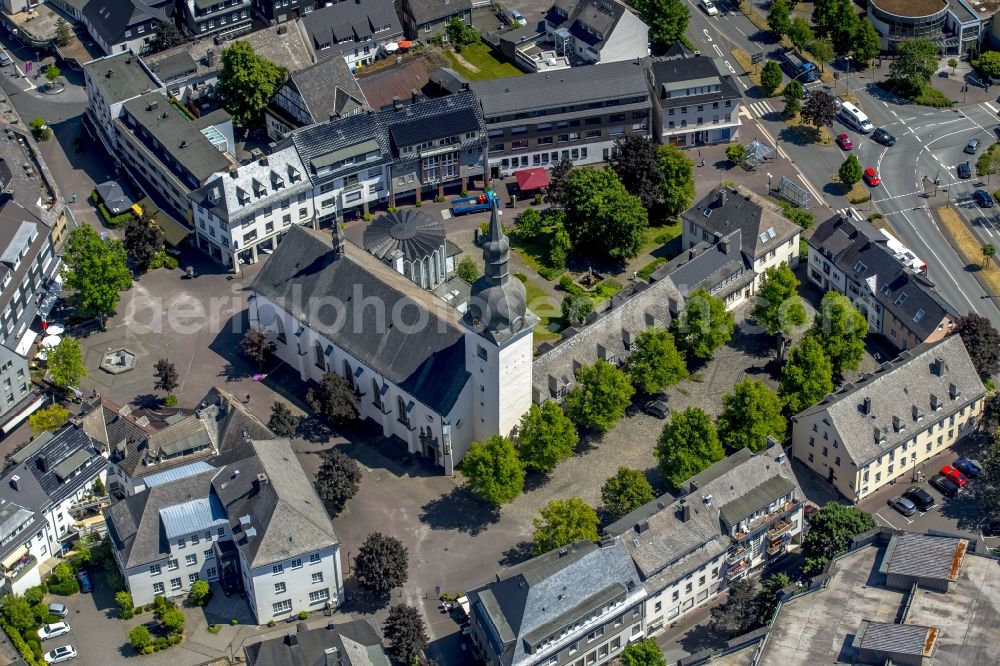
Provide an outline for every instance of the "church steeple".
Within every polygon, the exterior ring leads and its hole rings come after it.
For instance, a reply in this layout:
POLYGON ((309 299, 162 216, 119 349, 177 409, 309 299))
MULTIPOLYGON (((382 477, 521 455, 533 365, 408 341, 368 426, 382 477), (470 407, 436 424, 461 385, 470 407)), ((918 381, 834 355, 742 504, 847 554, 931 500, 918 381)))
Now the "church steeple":
POLYGON ((504 284, 509 280, 509 241, 504 233, 499 219, 498 206, 494 205, 491 209, 491 216, 486 241, 483 245, 483 255, 485 266, 485 277, 489 280, 490 284, 496 286, 504 284))

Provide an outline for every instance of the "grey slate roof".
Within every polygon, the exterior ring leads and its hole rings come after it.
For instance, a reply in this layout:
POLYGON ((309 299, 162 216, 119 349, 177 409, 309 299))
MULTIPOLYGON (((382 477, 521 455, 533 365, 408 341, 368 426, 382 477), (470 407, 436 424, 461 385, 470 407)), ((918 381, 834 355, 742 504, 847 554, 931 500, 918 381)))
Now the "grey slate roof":
POLYGON ((945 581, 957 580, 961 564, 965 556, 969 543, 967 539, 912 533, 893 534, 880 569, 882 573, 945 581))
POLYGON ((566 106, 594 101, 642 96, 648 99, 649 91, 646 83, 644 66, 633 61, 620 61, 591 66, 583 66, 549 72, 540 72, 513 77, 471 82, 468 87, 478 96, 485 117, 492 117, 540 108, 566 106))
POLYGON ((704 56, 685 56, 678 52, 663 59, 656 59, 652 61, 650 68, 653 76, 654 92, 663 108, 669 108, 694 104, 701 104, 727 100, 740 100, 741 95, 732 77, 720 73, 712 58, 704 56), (674 97, 670 97, 667 91, 674 88, 683 88, 685 84, 700 81, 702 85, 717 84, 720 90, 697 95, 674 97))
MULTIPOLYGON (((470 90, 446 97, 425 100, 398 108, 389 107, 377 113, 379 120, 387 130, 396 150, 406 146, 413 146, 424 142, 467 133, 476 133, 475 138, 463 141, 462 146, 483 143, 485 135, 485 121, 475 94, 470 90)), ((420 159, 415 151, 409 159, 420 159)))
POLYGON ((844 274, 861 285, 883 308, 886 314, 894 317, 921 340, 933 333, 945 317, 957 322, 959 314, 940 297, 932 281, 903 264, 909 257, 898 258, 888 246, 887 238, 867 221, 850 220, 837 215, 820 224, 809 239, 809 245, 838 267, 844 274), (908 296, 898 303, 903 292, 908 296), (915 316, 921 311, 925 313, 920 317, 915 316), (856 270, 860 265, 864 270, 856 270))
POLYGON ((329 666, 332 657, 326 651, 334 647, 333 660, 341 666, 389 666, 390 662, 381 644, 381 637, 369 623, 362 619, 342 624, 331 624, 311 629, 303 622, 297 624, 294 633, 248 645, 244 649, 249 666, 329 666))
POLYGON ((88 22, 107 45, 111 47, 130 38, 125 36, 126 31, 146 22, 154 20, 166 22, 172 20, 163 6, 155 6, 161 3, 148 3, 141 0, 89 0, 82 11, 88 22))
POLYGON ((388 136, 375 114, 359 114, 301 128, 291 133, 290 139, 309 178, 315 184, 329 182, 348 173, 356 172, 363 167, 358 164, 349 164, 322 174, 317 173, 318 166, 331 164, 332 155, 340 159, 363 154, 374 147, 372 142, 376 143, 380 154, 378 158, 364 162, 364 168, 371 168, 389 163, 392 159, 388 136))
MULTIPOLYGON (((299 21, 316 51, 329 45, 331 53, 356 49, 358 44, 383 42, 387 42, 402 35, 402 27, 391 0, 365 0, 365 2, 341 2, 318 9, 303 16, 299 21)), ((319 57, 326 57, 321 52, 319 57)))
POLYGON ((158 84, 139 63, 139 58, 127 53, 122 53, 87 62, 84 66, 94 83, 100 90, 108 104, 115 104, 138 96, 157 88, 158 84))
POLYGON ((464 332, 456 312, 449 308, 443 309, 434 297, 366 252, 346 243, 344 256, 336 258, 329 235, 293 226, 251 284, 250 289, 282 307, 298 320, 306 323, 363 363, 439 414, 449 414, 467 381, 468 375, 465 365, 464 332), (376 308, 364 307, 361 319, 354 319, 354 308, 346 308, 347 318, 335 327, 317 317, 309 317, 302 307, 313 298, 332 300, 345 304, 363 297, 382 303, 385 315, 396 311, 407 322, 421 310, 428 312, 427 324, 409 333, 399 324, 382 331, 376 308), (416 307, 401 307, 411 301, 416 307))
POLYGON ((363 237, 364 249, 370 252, 379 259, 386 260, 401 256, 407 261, 421 260, 440 249, 445 243, 445 230, 441 220, 416 209, 406 208, 381 215, 365 227, 363 237))
POLYGON ((470 11, 472 7, 472 0, 404 0, 405 3, 417 26, 444 18, 470 11))
POLYGON ((753 281, 756 274, 752 267, 747 267, 741 251, 741 231, 737 229, 726 236, 716 244, 710 245, 704 241, 677 256, 653 272, 650 278, 657 281, 669 278, 685 298, 698 288, 704 288, 720 299, 753 281), (717 292, 712 287, 729 277, 740 274, 717 292))
POLYGON ((120 214, 128 210, 136 202, 125 191, 117 181, 107 181, 96 186, 96 189, 98 193, 110 212, 114 215, 120 214))
POLYGON ((873 374, 866 374, 798 414, 793 420, 800 420, 806 416, 821 415, 831 423, 832 436, 839 440, 857 465, 861 466, 895 448, 925 426, 918 423, 926 418, 929 423, 944 419, 985 395, 985 388, 960 337, 954 334, 936 343, 924 344, 902 353, 892 361, 881 364, 873 374), (866 398, 871 401, 867 415, 861 407, 866 398), (936 397, 941 407, 935 412, 931 403, 936 397), (875 437, 876 429, 883 440, 880 444, 875 437), (943 370, 939 370, 938 360, 943 361, 943 370))
POLYGON ((611 309, 590 318, 590 323, 578 329, 574 328, 564 332, 563 338, 552 347, 538 354, 532 363, 533 400, 538 403, 556 397, 556 390, 561 384, 570 389, 575 382, 575 370, 582 365, 590 365, 601 357, 602 349, 619 359, 625 359, 628 354, 625 340, 629 334, 633 340, 642 331, 653 325, 668 326, 671 320, 670 308, 671 302, 683 305, 682 295, 670 280, 664 280, 648 285, 637 283, 629 290, 624 290, 612 299, 611 309))
POLYGON ((199 404, 203 421, 208 424, 209 433, 221 454, 243 446, 250 440, 266 440, 275 439, 276 435, 262 422, 248 410, 240 398, 218 387, 213 387, 199 404))
MULTIPOLYGON (((321 122, 358 112, 366 107, 364 95, 345 59, 338 57, 327 59, 291 75, 284 85, 292 87, 297 90, 314 122, 321 122)), ((358 6, 353 3, 343 2, 331 7, 307 14, 306 19, 318 13, 344 5, 358 6)))
POLYGON ((546 21, 554 26, 567 28, 574 37, 588 44, 599 52, 610 37, 622 16, 628 10, 621 4, 613 0, 608 1, 596 0, 557 0, 545 16, 546 21), (556 6, 568 16, 565 18, 555 11, 556 6), (584 25, 601 34, 600 38, 592 32, 587 30, 584 25))
POLYGON ((752 267, 754 260, 786 242, 800 231, 799 227, 784 217, 775 205, 742 188, 734 189, 727 186, 720 186, 707 194, 692 207, 681 215, 686 225, 694 224, 714 234, 717 241, 738 228, 741 232, 742 251, 752 267))
POLYGON ((612 540, 601 547, 589 541, 578 541, 558 550, 554 550, 498 573, 495 581, 470 592, 468 596, 474 612, 481 616, 485 613, 496 628, 505 647, 500 659, 503 664, 517 663, 526 657, 526 644, 534 644, 580 619, 586 622, 589 612, 613 599, 631 597, 639 584, 638 572, 619 540, 612 540))

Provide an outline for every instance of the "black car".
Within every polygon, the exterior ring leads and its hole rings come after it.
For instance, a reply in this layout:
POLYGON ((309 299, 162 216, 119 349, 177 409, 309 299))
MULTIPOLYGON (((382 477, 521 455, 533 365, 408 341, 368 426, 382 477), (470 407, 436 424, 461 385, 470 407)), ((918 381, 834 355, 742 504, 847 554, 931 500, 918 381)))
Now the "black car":
POLYGON ((993 207, 993 199, 991 195, 982 189, 978 189, 973 192, 972 198, 975 204, 981 208, 989 208, 993 207))
POLYGON ((967 161, 957 165, 957 174, 959 178, 966 179, 971 178, 971 170, 970 163, 967 161))
POLYGON ((946 477, 939 474, 931 478, 929 483, 946 497, 951 498, 955 497, 959 491, 959 486, 946 477))
POLYGON ((895 137, 883 128, 878 128, 872 133, 871 138, 875 141, 885 146, 890 147, 894 145, 896 141, 895 137))
POLYGON ((661 400, 648 401, 644 406, 643 411, 647 414, 662 419, 666 419, 670 411, 667 403, 661 400))
POLYGON ((917 486, 911 486, 904 492, 903 497, 907 498, 917 506, 920 511, 926 512, 936 504, 934 498, 927 492, 923 489, 917 486))

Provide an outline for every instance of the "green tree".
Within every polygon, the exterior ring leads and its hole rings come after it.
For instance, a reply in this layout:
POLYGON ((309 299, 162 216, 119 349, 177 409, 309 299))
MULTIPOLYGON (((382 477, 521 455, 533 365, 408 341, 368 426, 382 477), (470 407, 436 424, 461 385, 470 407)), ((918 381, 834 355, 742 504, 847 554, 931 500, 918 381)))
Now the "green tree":
POLYGON ((864 354, 865 342, 868 331, 868 320, 853 306, 847 297, 839 293, 831 291, 824 295, 811 332, 816 338, 830 361, 835 375, 842 375, 844 371, 857 369, 864 354))
POLYGON ((715 606, 711 610, 711 618, 709 626, 714 634, 726 639, 741 635, 750 631, 759 626, 761 615, 761 599, 755 582, 748 579, 741 579, 729 585, 725 602, 715 606))
POLYGON ((47 352, 47 363, 49 375, 54 384, 62 388, 79 387, 80 380, 89 374, 83 361, 81 345, 76 338, 65 336, 56 347, 50 348, 47 352))
POLYGON ((788 38, 797 49, 804 49, 814 40, 815 36, 811 28, 809 23, 805 18, 797 16, 791 19, 787 34, 788 38))
POLYGON ((674 322, 674 330, 675 338, 680 348, 696 358, 710 359, 717 349, 731 340, 734 329, 734 316, 728 312, 723 301, 710 295, 707 290, 700 288, 691 293, 687 298, 682 313, 674 322))
POLYGON ((0 603, 2 603, 2 615, 4 620, 15 629, 23 635, 28 635, 35 630, 38 624, 32 609, 25 597, 13 594, 8 594, 0 598, 0 603))
POLYGON ((164 630, 170 633, 182 633, 185 622, 185 616, 183 612, 175 606, 169 606, 162 611, 159 617, 160 623, 164 630))
POLYGON ((669 421, 664 427, 655 449, 662 473, 668 485, 676 490, 685 481, 726 456, 720 442, 716 428, 710 416, 703 410, 697 407, 689 407, 682 411, 674 413, 669 421))
POLYGON ((533 238, 539 234, 543 228, 543 221, 541 216, 535 208, 527 208, 516 217, 516 221, 515 232, 519 237, 528 239, 533 238))
POLYGON ((193 583, 189 595, 192 602, 197 606, 204 606, 211 594, 211 590, 207 581, 198 580, 193 583))
POLYGON ((370 533, 356 555, 354 577, 360 586, 380 597, 387 597, 392 590, 405 584, 408 578, 408 550, 397 538, 377 533, 370 533))
POLYGON ((1000 51, 984 51, 974 63, 975 68, 985 77, 995 79, 1000 77, 1000 51))
POLYGON ((845 0, 839 5, 842 12, 830 34, 836 53, 841 56, 849 54, 852 48, 855 35, 859 33, 859 25, 861 21, 855 11, 851 0, 845 0))
POLYGON ((339 374, 328 372, 323 374, 320 384, 308 390, 306 396, 306 402, 317 415, 333 423, 343 423, 356 419, 358 415, 357 396, 353 386, 339 374))
POLYGON ((606 480, 601 489, 602 506, 615 518, 619 518, 638 508, 644 504, 653 500, 654 496, 652 488, 642 471, 619 466, 617 473, 606 480))
POLYGON ((554 549, 559 548, 580 540, 597 541, 599 520, 595 510, 578 497, 562 500, 552 500, 545 506, 540 509, 540 516, 534 519, 534 528, 535 554, 539 555, 554 549))
POLYGON ((881 38, 871 22, 867 20, 858 20, 855 32, 852 42, 851 53, 853 60, 859 67, 872 61, 881 53, 881 38))
POLYGON ((551 472, 560 461, 570 458, 579 441, 575 425, 564 413, 561 407, 553 401, 545 401, 542 405, 532 404, 528 411, 522 415, 517 431, 517 448, 518 456, 526 467, 544 473, 551 472))
POLYGON ((808 333, 803 340, 789 352, 788 359, 783 368, 778 393, 790 414, 795 414, 817 402, 833 390, 832 376, 833 372, 832 364, 814 335, 808 333))
POLYGON ((51 127, 49 127, 44 119, 40 116, 34 118, 29 122, 29 126, 35 139, 39 141, 46 141, 52 138, 53 133, 51 127))
POLYGON ((593 310, 593 299, 588 293, 583 293, 574 292, 566 295, 561 302, 561 313, 563 318, 569 325, 576 326, 582 324, 586 318, 593 310))
POLYGON ((185 38, 172 22, 157 21, 153 38, 150 43, 150 52, 157 53, 169 49, 184 43, 185 38))
POLYGON ((890 63, 889 72, 889 78, 892 83, 909 89, 911 93, 916 91, 929 84, 930 80, 937 68, 938 60, 938 47, 933 41, 926 39, 914 39, 898 42, 896 49, 896 58, 890 63))
POLYGON ((804 88, 798 80, 790 80, 783 90, 782 95, 787 103, 794 101, 801 101, 804 96, 804 88))
POLYGON ((120 590, 114 594, 114 600, 119 609, 119 614, 122 619, 129 619, 134 613, 134 604, 132 595, 127 590, 120 590))
POLYGON ((567 412, 571 420, 580 427, 604 433, 621 419, 634 393, 633 387, 627 375, 603 359, 599 359, 593 365, 580 367, 576 372, 577 385, 567 394, 564 400, 567 412))
POLYGON ((98 317, 102 320, 115 312, 120 299, 120 292, 129 289, 133 282, 127 263, 127 254, 121 241, 110 237, 103 240, 90 225, 82 225, 70 232, 65 245, 63 275, 65 287, 74 292, 80 315, 86 317, 98 317))
POLYGON ((772 96, 781 84, 783 79, 783 75, 779 64, 773 60, 768 60, 763 67, 760 78, 760 84, 764 91, 767 96, 772 96))
POLYGON ((983 269, 988 268, 996 252, 995 245, 988 243, 982 246, 981 250, 983 259, 982 264, 983 269))
POLYGON ((292 437, 296 434, 299 424, 299 417, 295 416, 289 407, 284 403, 276 400, 272 405, 270 417, 268 421, 267 426, 274 434, 280 437, 292 437))
POLYGON ((581 167, 571 173, 565 189, 566 219, 564 223, 575 251, 595 256, 604 256, 616 260, 623 260, 636 256, 640 248, 644 231, 648 224, 648 211, 644 208, 640 199, 628 193, 615 172, 609 168, 581 167))
POLYGON ((815 573, 821 570, 832 556, 848 548, 853 538, 857 535, 875 528, 876 522, 871 515, 854 506, 847 506, 831 500, 808 519, 810 529, 803 542, 804 570, 808 573, 815 573))
POLYGON ((512 441, 500 435, 495 435, 490 439, 472 444, 461 464, 461 468, 473 493, 485 502, 496 507, 511 502, 524 490, 524 464, 519 458, 512 441))
POLYGON ((834 49, 832 41, 828 38, 814 39, 809 46, 809 50, 820 63, 821 71, 825 71, 825 65, 832 63, 836 55, 834 49))
POLYGON ((572 242, 569 235, 564 226, 561 224, 556 227, 550 242, 549 253, 549 263, 552 267, 560 269, 564 268, 570 251, 572 247, 572 242))
POLYGON ((417 658, 428 644, 428 638, 424 621, 418 609, 413 606, 405 604, 398 604, 391 607, 383 627, 384 634, 390 645, 393 653, 400 664, 417 664, 417 658))
POLYGON ((164 249, 164 238, 162 230, 156 222, 150 219, 142 219, 134 216, 125 226, 123 243, 126 254, 136 271, 145 272, 149 267, 155 256, 164 249))
POLYGON ((629 643, 623 651, 620 658, 621 666, 667 666, 666 660, 654 639, 648 638, 635 642, 629 643))
POLYGON ((68 47, 74 38, 74 34, 71 26, 66 20, 60 17, 56 22, 55 29, 55 40, 58 47, 68 47))
POLYGON ((662 178, 660 171, 656 144, 643 135, 637 133, 627 135, 615 141, 610 154, 609 165, 615 172, 627 191, 634 196, 638 196, 647 210, 656 205, 660 198, 660 186, 662 178))
POLYGON ((545 201, 550 204, 559 207, 565 206, 565 190, 569 177, 573 170, 573 164, 568 157, 563 157, 551 169, 549 175, 549 186, 545 194, 545 201))
POLYGON ((665 144, 657 147, 657 154, 660 172, 662 176, 660 197, 663 203, 664 211, 668 216, 676 216, 689 208, 694 200, 695 192, 693 169, 694 164, 683 151, 671 144, 665 144))
POLYGON ((635 341, 625 369, 636 387, 648 394, 652 394, 681 381, 689 375, 683 354, 676 348, 674 339, 670 332, 660 327, 651 327, 640 332, 635 341))
POLYGON ((802 300, 797 291, 799 282, 793 271, 785 262, 778 266, 766 269, 765 273, 757 292, 757 297, 752 314, 753 318, 771 335, 778 338, 779 358, 783 349, 783 340, 793 332, 796 328, 806 323, 807 316, 802 300))
POLYGON ((363 475, 360 467, 356 461, 345 453, 336 449, 330 449, 322 453, 322 462, 318 470, 316 479, 314 484, 318 495, 335 513, 339 513, 348 501, 358 492, 363 475))
POLYGON ((267 59, 257 54, 249 42, 237 41, 230 46, 224 49, 221 55, 222 69, 219 75, 216 90, 224 108, 230 113, 236 127, 245 128, 257 122, 261 113, 285 78, 285 70, 267 59))
POLYGON ((782 403, 778 396, 761 381, 747 378, 734 386, 734 391, 723 396, 723 408, 716 421, 721 442, 731 453, 747 447, 756 453, 765 450, 768 444, 767 436, 773 436, 779 442, 783 442, 787 429, 787 420, 781 415, 782 403))
POLYGON ((980 431, 989 434, 989 440, 978 459, 982 470, 981 474, 971 486, 973 495, 981 506, 990 507, 1000 506, 1000 440, 997 435, 997 420, 998 412, 997 408, 1000 398, 995 394, 986 400, 986 408, 980 426, 980 431))
POLYGON ((861 180, 863 169, 856 155, 852 151, 841 165, 838 171, 838 176, 841 182, 847 186, 852 186, 861 180))
POLYGON ((154 385, 154 389, 170 393, 179 385, 179 376, 173 363, 166 359, 159 359, 154 366, 154 375, 156 379, 154 385))
POLYGON ((66 423, 70 412, 59 404, 53 404, 45 408, 38 410, 28 418, 32 431, 32 436, 36 437, 43 432, 56 430, 66 423))
POLYGON ((457 52, 461 52, 462 48, 467 45, 478 42, 480 37, 478 31, 473 27, 466 24, 461 18, 456 16, 451 19, 446 27, 446 31, 449 42, 457 52))
POLYGON ((46 78, 50 84, 54 83, 61 75, 61 71, 55 64, 50 64, 45 68, 44 73, 46 78))
POLYGON ((726 149, 726 155, 729 160, 736 164, 738 164, 742 162, 746 155, 746 148, 744 145, 737 143, 730 143, 726 149))
POLYGON ((457 275, 470 284, 474 283, 480 275, 480 271, 478 266, 475 261, 470 257, 464 257, 459 263, 457 269, 457 275))
POLYGON ((680 0, 637 0, 632 4, 639 12, 642 19, 649 27, 649 37, 655 51, 661 53, 669 48, 673 43, 685 40, 684 33, 690 19, 688 6, 680 0))
POLYGON ((95 495, 100 496, 106 496, 107 494, 106 488, 104 483, 99 476, 94 482, 93 491, 95 495))
POLYGON ((794 98, 790 99, 786 98, 785 106, 782 111, 782 117, 787 120, 792 119, 801 112, 802 106, 802 100, 794 98))
POLYGON ((959 64, 958 60, 954 58, 950 58, 947 63, 949 67, 950 67, 952 71, 952 75, 954 75, 956 69, 959 64))
POLYGON ((153 645, 153 638, 151 633, 145 625, 140 624, 133 628, 128 633, 129 643, 136 652, 141 653, 148 647, 153 645))
POLYGON ((779 35, 784 35, 788 33, 791 27, 791 8, 786 0, 774 0, 771 4, 767 17, 767 22, 772 31, 779 35))
POLYGON ((973 312, 963 317, 958 323, 957 332, 960 336, 979 375, 984 378, 988 378, 1000 372, 1000 334, 989 320, 973 312))
POLYGON ((761 598, 761 622, 768 623, 776 610, 778 602, 778 596, 781 591, 791 585, 792 581, 788 574, 783 572, 779 572, 768 576, 763 585, 763 590, 761 598))
POLYGON ((244 334, 240 342, 241 351, 261 368, 275 350, 276 346, 266 331, 249 328, 244 334))

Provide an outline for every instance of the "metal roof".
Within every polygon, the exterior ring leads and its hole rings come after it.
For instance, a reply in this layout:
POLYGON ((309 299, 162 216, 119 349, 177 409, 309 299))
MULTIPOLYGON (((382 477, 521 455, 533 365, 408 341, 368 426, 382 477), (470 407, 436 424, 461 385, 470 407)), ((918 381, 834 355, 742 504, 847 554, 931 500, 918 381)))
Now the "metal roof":
POLYGON ((179 504, 162 508, 159 512, 165 535, 169 539, 210 529, 227 524, 227 518, 224 508, 215 495, 198 498, 179 504))
POLYGON ((955 537, 932 536, 927 534, 904 533, 892 537, 888 546, 880 569, 881 573, 920 578, 956 581, 968 547, 968 540, 955 537))
POLYGON ((198 461, 144 477, 143 481, 147 488, 149 488, 168 483, 199 474, 214 469, 212 466, 203 461, 198 461))
POLYGON ((367 226, 364 231, 363 242, 365 249, 381 259, 398 252, 408 261, 421 260, 439 250, 445 243, 445 228, 440 220, 418 210, 408 208, 382 215, 367 226))
POLYGON ((34 222, 27 221, 23 221, 18 228, 13 237, 0 256, 0 262, 13 265, 19 261, 37 234, 37 228, 34 222))
POLYGON ((921 657, 929 655, 933 648, 934 640, 938 631, 936 628, 916 625, 883 623, 863 620, 853 642, 853 647, 885 653, 889 657, 899 654, 915 655, 921 657))

